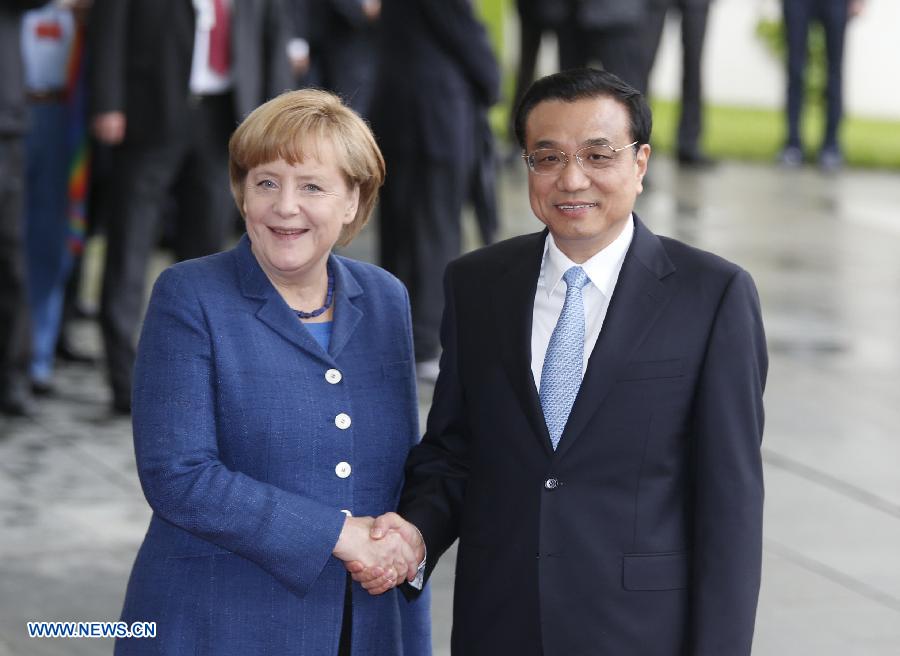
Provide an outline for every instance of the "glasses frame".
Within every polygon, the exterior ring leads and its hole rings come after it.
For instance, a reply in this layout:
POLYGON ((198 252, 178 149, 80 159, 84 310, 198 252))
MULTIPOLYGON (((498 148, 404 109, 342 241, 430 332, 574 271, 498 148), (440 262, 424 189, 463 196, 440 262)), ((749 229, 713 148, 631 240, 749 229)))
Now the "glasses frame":
POLYGON ((525 162, 529 171, 537 175, 541 175, 548 176, 561 174, 569 164, 570 159, 574 156, 581 169, 586 173, 590 172, 585 167, 580 153, 590 148, 603 147, 608 148, 615 155, 624 150, 637 146, 640 142, 637 140, 627 145, 616 148, 608 144, 595 144, 584 146, 578 149, 571 155, 562 150, 553 148, 539 148, 529 153, 523 153, 521 156, 525 162), (534 164, 534 153, 543 150, 554 151, 563 155, 563 165, 558 171, 550 172, 540 172, 535 169, 534 164))

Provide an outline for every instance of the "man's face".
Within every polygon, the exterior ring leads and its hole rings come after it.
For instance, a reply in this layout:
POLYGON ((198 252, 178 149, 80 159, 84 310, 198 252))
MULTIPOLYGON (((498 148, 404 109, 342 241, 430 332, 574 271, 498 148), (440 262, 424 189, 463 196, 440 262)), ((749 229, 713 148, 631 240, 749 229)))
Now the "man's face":
POLYGON ((526 154, 544 148, 558 149, 568 154, 569 162, 558 174, 539 175, 530 170, 528 178, 530 204, 535 215, 548 227, 560 249, 573 261, 581 263, 609 245, 621 232, 633 208, 636 197, 642 190, 642 180, 646 172, 650 151, 649 145, 643 144, 638 149, 626 148, 615 154, 613 159, 601 169, 593 169, 586 161, 583 169, 573 155, 582 147, 602 143, 617 149, 632 142, 627 109, 621 102, 609 97, 598 97, 570 102, 551 100, 541 102, 533 108, 526 121, 526 154))

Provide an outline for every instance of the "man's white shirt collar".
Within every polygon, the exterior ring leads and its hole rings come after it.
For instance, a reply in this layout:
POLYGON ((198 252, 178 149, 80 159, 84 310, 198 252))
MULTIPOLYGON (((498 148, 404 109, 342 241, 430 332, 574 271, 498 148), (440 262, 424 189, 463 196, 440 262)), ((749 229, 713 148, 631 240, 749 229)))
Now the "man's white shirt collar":
MULTIPOLYGON (((634 230, 634 215, 630 215, 619 236, 610 244, 581 265, 591 282, 607 299, 611 297, 626 253, 632 241, 634 230)), ((544 280, 544 290, 549 298, 560 283, 565 272, 570 268, 577 265, 564 254, 556 244, 552 234, 548 233, 545 243, 545 249, 542 273, 544 280)))

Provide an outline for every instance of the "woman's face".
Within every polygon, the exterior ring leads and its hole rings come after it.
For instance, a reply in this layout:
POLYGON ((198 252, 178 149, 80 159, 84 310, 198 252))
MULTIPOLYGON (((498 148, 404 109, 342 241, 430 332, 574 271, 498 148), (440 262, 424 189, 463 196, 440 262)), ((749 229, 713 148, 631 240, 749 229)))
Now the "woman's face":
POLYGON ((246 178, 243 211, 253 253, 270 279, 286 283, 296 282, 317 274, 340 235, 343 226, 352 222, 356 214, 359 197, 359 187, 350 188, 337 165, 334 149, 329 142, 321 142, 316 149, 304 149, 308 154, 302 162, 292 165, 281 159, 260 165, 250 170, 246 178))

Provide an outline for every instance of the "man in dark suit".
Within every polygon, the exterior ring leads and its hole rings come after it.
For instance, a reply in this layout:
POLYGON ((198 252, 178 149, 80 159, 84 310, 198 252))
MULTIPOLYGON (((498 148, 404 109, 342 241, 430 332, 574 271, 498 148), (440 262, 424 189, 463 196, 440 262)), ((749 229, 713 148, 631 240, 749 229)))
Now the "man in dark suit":
POLYGON ((238 120, 267 98, 291 87, 287 50, 287 22, 281 0, 96 0, 91 18, 93 131, 101 142, 114 145, 113 160, 115 191, 112 196, 101 307, 101 320, 115 411, 129 412, 136 333, 142 311, 148 258, 158 238, 161 208, 173 183, 178 183, 178 259, 197 257, 222 249, 235 216, 227 179, 227 140, 238 120))
POLYGON ((446 264, 461 252, 460 216, 471 186, 477 139, 482 138, 478 116, 497 100, 499 89, 499 71, 485 31, 474 15, 470 0, 384 0, 382 9, 379 70, 371 118, 389 172, 382 191, 380 205, 380 264, 399 277, 410 291, 416 356, 419 363, 437 357, 439 349, 439 326, 443 301, 441 279, 446 264))
MULTIPOLYGON (((409 457, 399 513, 420 531, 427 549, 426 577, 442 553, 459 537, 452 644, 453 654, 542 656, 749 656, 760 580, 763 485, 760 450, 767 357, 757 293, 748 272, 717 256, 652 233, 632 211, 650 157, 650 111, 641 94, 608 72, 580 69, 545 77, 531 86, 517 109, 517 136, 526 154, 531 208, 548 229, 478 250, 451 263, 446 272, 441 366, 425 436, 409 457)), ((379 518, 375 531, 398 530, 423 553, 416 530, 393 514, 379 518)), ((373 593, 392 585, 375 570, 354 574, 373 593)))
POLYGON ((639 89, 646 94, 649 86, 649 80, 661 39, 667 13, 671 9, 677 8, 680 15, 682 46, 682 67, 681 106, 677 137, 677 158, 680 164, 687 166, 702 167, 712 164, 712 160, 702 152, 699 144, 702 127, 702 101, 701 82, 702 56, 710 4, 710 0, 648 0, 647 16, 643 28, 643 45, 646 65, 639 89))

